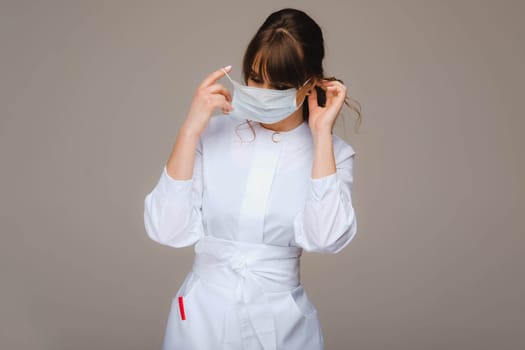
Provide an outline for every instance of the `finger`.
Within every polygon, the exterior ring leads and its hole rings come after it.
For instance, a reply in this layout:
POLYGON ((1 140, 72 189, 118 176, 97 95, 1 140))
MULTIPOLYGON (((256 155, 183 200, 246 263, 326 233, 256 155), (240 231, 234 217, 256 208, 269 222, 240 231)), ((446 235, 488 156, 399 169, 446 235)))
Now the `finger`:
POLYGON ((346 86, 343 84, 337 81, 330 81, 325 83, 324 82, 323 86, 325 89, 335 92, 335 94, 341 93, 346 94, 346 86))
POLYGON ((328 91, 328 87, 333 86, 333 82, 332 81, 328 81, 324 80, 326 81, 321 81, 317 86, 326 92, 328 91))
POLYGON ((345 96, 345 89, 335 85, 331 86, 326 87, 327 94, 327 102, 331 104, 334 103, 340 102, 340 100, 343 100, 345 96))
POLYGON ((233 108, 230 102, 228 102, 224 96, 219 94, 215 94, 210 96, 214 107, 216 107, 220 108, 224 110, 228 110, 229 111, 233 109, 233 108))
POLYGON ((316 91, 315 87, 312 87, 310 94, 308 96, 308 103, 309 111, 313 111, 314 109, 319 108, 317 97, 317 89, 316 91))
POLYGON ((231 65, 226 67, 218 69, 206 77, 202 83, 201 86, 207 87, 212 85, 213 84, 219 79, 225 75, 224 69, 228 74, 231 70, 231 65))
POLYGON ((336 88, 332 86, 326 88, 326 95, 327 99, 326 102, 326 106, 332 106, 336 100, 337 94, 336 88))
POLYGON ((324 88, 326 88, 330 86, 336 86, 340 88, 341 89, 346 89, 346 86, 340 82, 338 81, 331 81, 325 80, 321 82, 321 83, 324 88))
POLYGON ((209 93, 220 94, 221 94, 225 96, 227 100, 231 102, 232 98, 230 93, 228 89, 222 85, 220 84, 212 84, 208 89, 209 93))
POLYGON ((327 102, 326 106, 330 109, 339 111, 342 108, 344 101, 346 97, 346 89, 338 87, 339 86, 331 86, 327 88, 327 102))

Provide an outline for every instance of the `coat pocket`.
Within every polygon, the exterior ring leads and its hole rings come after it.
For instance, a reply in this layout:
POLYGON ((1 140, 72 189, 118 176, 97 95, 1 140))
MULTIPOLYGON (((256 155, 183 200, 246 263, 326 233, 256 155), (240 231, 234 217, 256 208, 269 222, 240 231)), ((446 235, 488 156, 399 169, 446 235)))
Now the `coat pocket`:
POLYGON ((306 318, 313 318, 317 317, 317 310, 313 303, 309 299, 303 286, 304 285, 300 285, 294 289, 287 294, 296 311, 298 311, 300 315, 306 318))
POLYGON ((186 277, 181 286, 178 290, 174 298, 179 298, 177 297, 182 296, 185 298, 189 296, 194 288, 195 284, 197 283, 200 278, 200 277, 192 272, 189 272, 186 277))
POLYGON ((183 322, 186 320, 187 309, 188 305, 191 305, 192 296, 196 286, 201 278, 192 272, 190 272, 186 277, 184 281, 174 297, 173 298, 172 303, 178 305, 179 312, 180 318, 183 322))

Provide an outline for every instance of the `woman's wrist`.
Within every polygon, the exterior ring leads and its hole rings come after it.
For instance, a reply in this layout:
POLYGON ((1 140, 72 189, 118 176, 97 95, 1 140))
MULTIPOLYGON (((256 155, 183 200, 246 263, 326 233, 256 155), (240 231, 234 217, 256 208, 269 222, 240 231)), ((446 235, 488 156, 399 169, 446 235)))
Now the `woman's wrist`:
POLYGON ((312 131, 312 135, 313 139, 315 145, 319 143, 330 142, 330 145, 333 139, 333 136, 331 130, 318 130, 316 131, 312 131))
POLYGON ((179 130, 179 136, 182 137, 186 139, 198 139, 200 135, 200 132, 185 122, 186 123, 183 123, 179 130))

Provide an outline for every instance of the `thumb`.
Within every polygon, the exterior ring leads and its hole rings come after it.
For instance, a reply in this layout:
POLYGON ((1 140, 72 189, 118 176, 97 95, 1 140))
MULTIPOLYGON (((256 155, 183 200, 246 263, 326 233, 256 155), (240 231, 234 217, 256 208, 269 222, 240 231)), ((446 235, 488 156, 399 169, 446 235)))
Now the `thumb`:
POLYGON ((315 87, 316 86, 314 86, 308 96, 308 103, 309 111, 311 111, 319 107, 317 97, 317 91, 315 87))

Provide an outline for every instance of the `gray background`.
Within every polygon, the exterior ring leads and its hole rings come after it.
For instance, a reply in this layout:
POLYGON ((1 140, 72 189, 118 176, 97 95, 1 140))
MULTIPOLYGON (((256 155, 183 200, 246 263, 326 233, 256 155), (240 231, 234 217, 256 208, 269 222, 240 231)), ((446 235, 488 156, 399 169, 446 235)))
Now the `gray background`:
POLYGON ((160 349, 170 301, 192 264, 193 248, 175 249, 157 244, 147 238, 143 225, 143 200, 159 178, 197 85, 211 71, 232 63, 234 79, 240 79, 240 63, 247 43, 263 20, 272 12, 288 5, 308 12, 323 28, 326 41, 325 71, 345 81, 350 95, 362 104, 363 122, 358 134, 353 131, 353 115, 347 108, 335 131, 356 148, 354 203, 358 216, 358 236, 343 252, 335 255, 304 254, 301 278, 318 309, 329 349, 515 349, 525 347, 524 219, 525 169, 524 109, 525 9, 524 1, 217 1, 213 2, 137 1, 13 1, 0 2, 0 74, 1 248, 0 349, 160 349))

